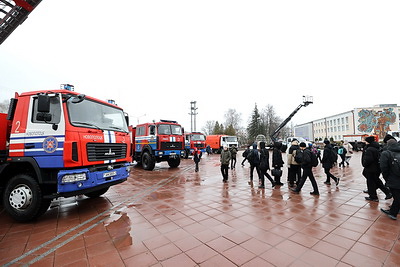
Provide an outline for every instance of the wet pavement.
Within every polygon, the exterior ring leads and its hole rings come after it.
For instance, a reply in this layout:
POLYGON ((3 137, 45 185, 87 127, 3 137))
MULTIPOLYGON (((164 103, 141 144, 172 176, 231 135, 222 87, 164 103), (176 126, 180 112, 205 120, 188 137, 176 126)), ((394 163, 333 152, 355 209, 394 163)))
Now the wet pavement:
POLYGON ((272 189, 270 183, 266 180, 266 189, 258 190, 258 184, 249 184, 249 165, 240 166, 242 159, 239 155, 235 170, 229 170, 229 183, 223 184, 219 167, 219 155, 203 156, 198 173, 194 172, 194 163, 191 159, 183 160, 179 168, 170 169, 166 163, 158 163, 154 171, 150 172, 137 167, 133 169, 127 182, 113 187, 102 197, 95 199, 82 197, 55 200, 48 211, 35 222, 22 224, 13 221, 0 206, 0 265, 9 266, 31 265, 40 266, 220 266, 400 266, 400 216, 398 221, 392 220, 378 210, 391 204, 391 200, 385 200, 385 195, 379 191, 379 203, 366 201, 363 191, 366 187, 365 179, 361 176, 360 156, 359 152, 354 154, 349 167, 341 168, 336 167, 331 171, 341 179, 339 187, 324 185, 325 175, 320 165, 314 169, 321 196, 310 195, 312 188, 310 182, 306 182, 300 194, 291 193, 286 184, 287 170, 285 166, 283 174, 285 185, 272 189))

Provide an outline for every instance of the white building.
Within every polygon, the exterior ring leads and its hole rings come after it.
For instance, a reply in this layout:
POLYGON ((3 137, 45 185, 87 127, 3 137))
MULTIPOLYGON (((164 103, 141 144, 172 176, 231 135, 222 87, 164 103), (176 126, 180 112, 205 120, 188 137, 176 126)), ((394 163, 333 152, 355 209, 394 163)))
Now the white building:
POLYGON ((399 131, 399 111, 400 107, 395 104, 381 104, 373 107, 361 108, 356 108, 353 110, 312 121, 304 124, 294 126, 294 130, 295 136, 301 136, 308 140, 313 141, 317 140, 321 141, 325 139, 332 139, 335 141, 343 140, 343 135, 354 135, 375 134, 382 140, 388 131, 399 131))

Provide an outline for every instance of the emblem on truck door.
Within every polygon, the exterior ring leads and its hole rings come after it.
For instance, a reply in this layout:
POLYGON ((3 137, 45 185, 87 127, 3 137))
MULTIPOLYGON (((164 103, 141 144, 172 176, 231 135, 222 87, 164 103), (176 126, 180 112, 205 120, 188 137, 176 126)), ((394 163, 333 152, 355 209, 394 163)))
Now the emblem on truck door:
POLYGON ((56 138, 52 136, 49 136, 45 138, 43 142, 43 147, 44 151, 48 153, 52 153, 56 151, 58 147, 58 142, 56 138))

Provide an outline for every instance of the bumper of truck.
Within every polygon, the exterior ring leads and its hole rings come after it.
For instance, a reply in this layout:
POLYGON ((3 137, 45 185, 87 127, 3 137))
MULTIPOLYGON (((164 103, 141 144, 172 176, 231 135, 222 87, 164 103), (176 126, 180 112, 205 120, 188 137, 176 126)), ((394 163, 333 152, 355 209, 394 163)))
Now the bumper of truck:
POLYGON ((127 180, 130 170, 130 163, 126 163, 115 168, 103 169, 84 168, 67 170, 63 170, 58 172, 57 183, 57 196, 71 196, 78 195, 94 191, 120 183, 127 180))

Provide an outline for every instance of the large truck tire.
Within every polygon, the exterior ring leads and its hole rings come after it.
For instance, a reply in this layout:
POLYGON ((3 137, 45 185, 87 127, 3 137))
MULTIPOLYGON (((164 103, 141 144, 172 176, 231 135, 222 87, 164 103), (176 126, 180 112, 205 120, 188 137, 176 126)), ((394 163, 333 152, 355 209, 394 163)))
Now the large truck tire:
POLYGON ((172 158, 168 159, 168 164, 171 168, 175 168, 179 166, 180 164, 180 157, 174 157, 176 158, 172 158))
POLYGON ((147 170, 151 170, 150 171, 154 169, 156 163, 154 157, 147 151, 143 153, 141 161, 143 168, 143 169, 147 170))
POLYGON ((186 149, 183 150, 183 155, 181 156, 185 159, 189 159, 188 158, 190 154, 190 150, 186 149))
POLYGON ((109 187, 107 187, 100 189, 89 193, 85 193, 84 195, 90 198, 94 198, 99 197, 104 194, 108 191, 109 187))
POLYGON ((31 176, 27 174, 18 174, 9 180, 5 188, 3 199, 3 204, 6 210, 14 220, 21 222, 25 222, 30 221, 36 218, 46 212, 52 200, 42 198, 42 192, 40 187, 37 181, 31 176))

